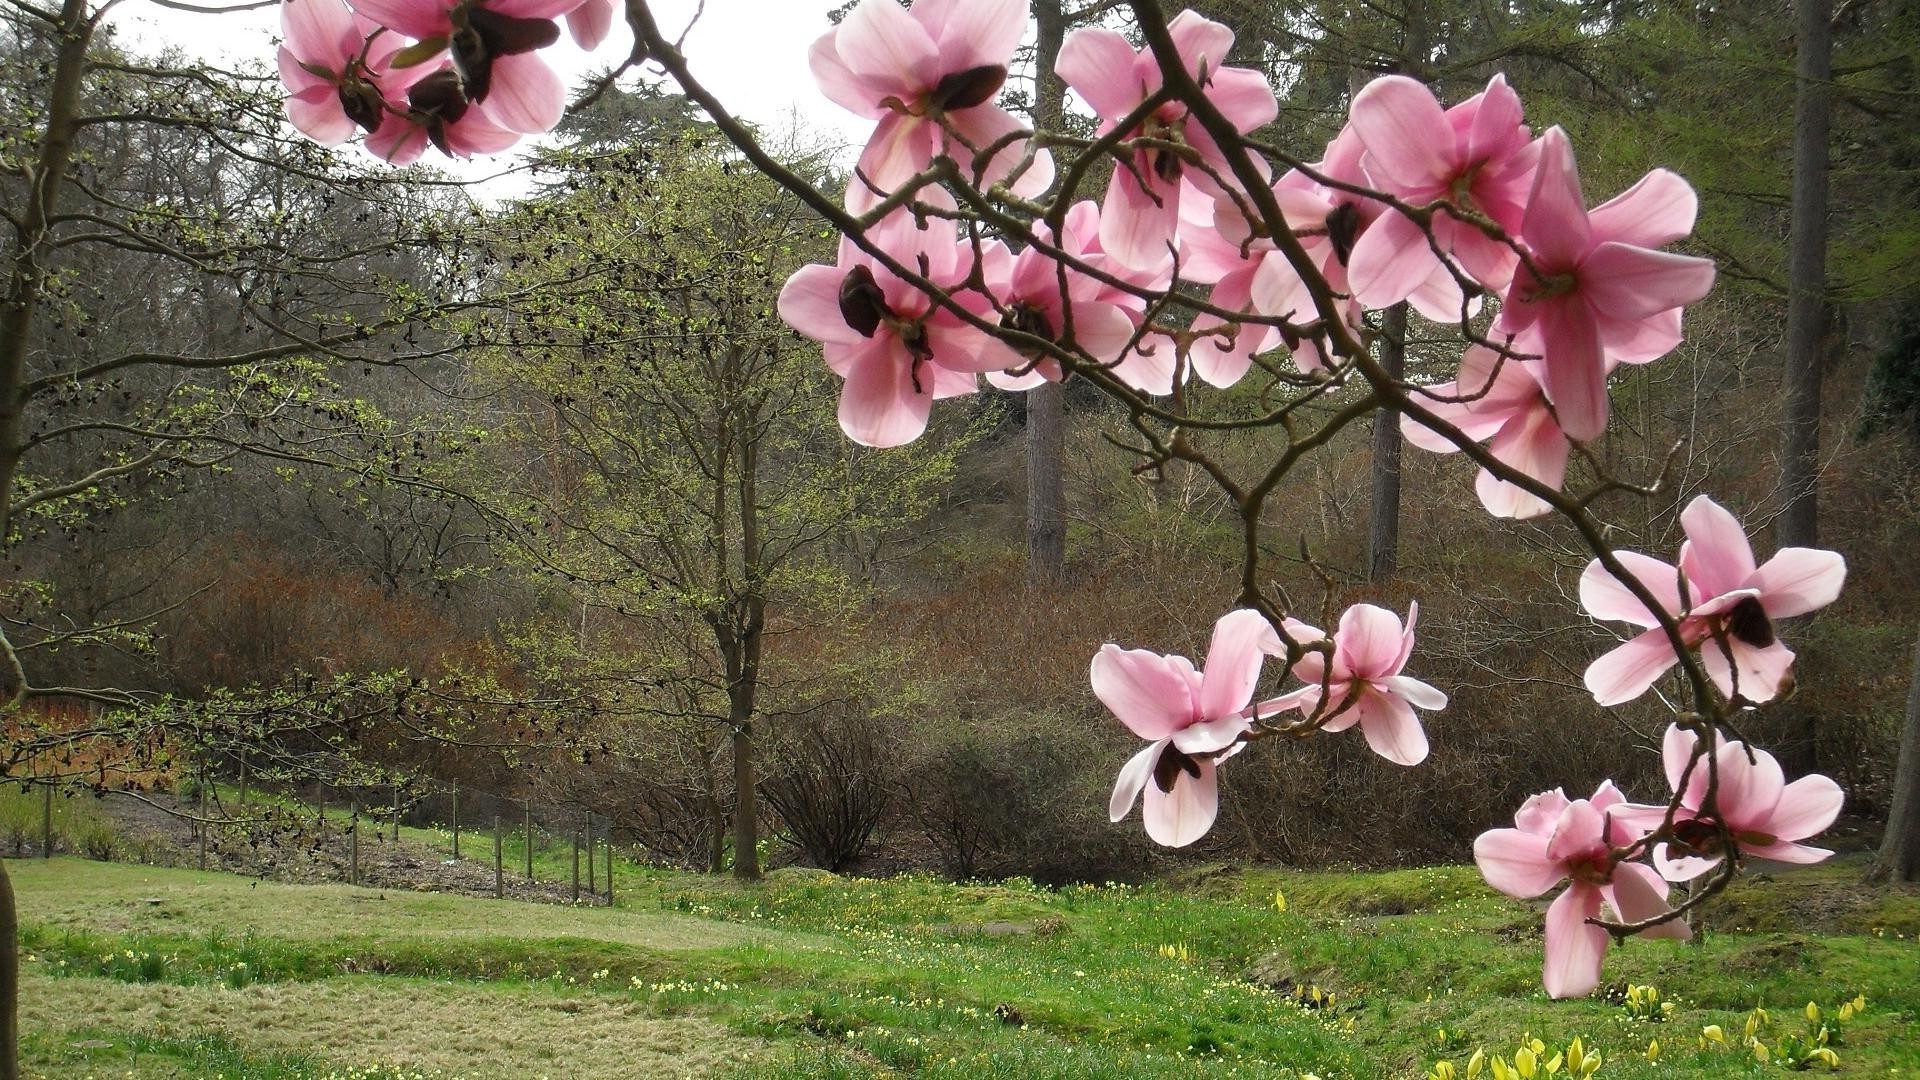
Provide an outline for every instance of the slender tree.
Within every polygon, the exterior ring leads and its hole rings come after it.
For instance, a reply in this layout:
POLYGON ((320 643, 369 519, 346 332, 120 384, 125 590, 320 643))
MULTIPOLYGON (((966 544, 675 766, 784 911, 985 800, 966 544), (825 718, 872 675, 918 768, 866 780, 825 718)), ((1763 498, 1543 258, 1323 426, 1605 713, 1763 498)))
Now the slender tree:
POLYGON ((1778 487, 1782 508, 1776 535, 1781 546, 1813 546, 1818 542, 1819 428, 1829 313, 1827 293, 1828 173, 1831 82, 1831 0, 1795 0, 1797 69, 1794 119, 1791 228, 1787 271, 1788 303, 1784 374, 1784 433, 1778 487))

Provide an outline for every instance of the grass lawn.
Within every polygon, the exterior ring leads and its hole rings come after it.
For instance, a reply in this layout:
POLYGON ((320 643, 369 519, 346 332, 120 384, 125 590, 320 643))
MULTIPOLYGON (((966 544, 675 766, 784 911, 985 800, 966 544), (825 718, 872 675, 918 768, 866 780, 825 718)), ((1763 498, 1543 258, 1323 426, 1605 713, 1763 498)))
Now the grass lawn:
POLYGON ((1547 1044, 1538 1074, 1575 1035, 1601 1055, 1600 1077, 1757 1076, 1777 1073, 1816 1026, 1803 1011, 1817 1002, 1842 1074, 1920 1074, 1920 893, 1859 888, 1857 866, 1823 868, 1739 885, 1703 946, 1634 940, 1608 958, 1613 988, 1651 983, 1674 1008, 1658 1021, 1609 996, 1554 1004, 1539 991, 1538 913, 1488 891, 1470 867, 1385 873, 1193 872, 1159 885, 1042 889, 1021 884, 953 885, 917 878, 873 881, 786 870, 751 888, 688 874, 631 870, 613 910, 359 889, 269 884, 228 875, 60 859, 10 861, 24 921, 23 1027, 30 1076, 390 1077, 409 1076, 1043 1077, 1420 1076, 1444 1058, 1463 1075, 1474 1049, 1511 1059, 1527 1037, 1547 1044), (1839 1006, 1859 994, 1867 1009, 1832 1032, 1839 1006), (1751 1018, 1771 1058, 1763 1065, 1743 1039, 1751 1018), (1702 1040, 1707 1025, 1718 1025, 1725 1042, 1702 1040))

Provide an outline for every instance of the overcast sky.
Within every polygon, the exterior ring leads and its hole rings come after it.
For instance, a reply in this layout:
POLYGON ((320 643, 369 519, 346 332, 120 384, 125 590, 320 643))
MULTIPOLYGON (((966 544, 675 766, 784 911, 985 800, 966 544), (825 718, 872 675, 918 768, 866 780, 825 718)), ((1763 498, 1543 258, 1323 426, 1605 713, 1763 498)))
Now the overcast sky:
MULTIPOLYGON (((864 141, 871 125, 828 101, 818 92, 805 60, 808 46, 831 26, 826 14, 836 5, 830 0, 706 0, 703 13, 686 36, 684 47, 692 71, 731 111, 771 132, 787 132, 795 119, 817 140, 856 147, 864 141)), ((143 0, 129 0, 110 16, 126 47, 138 51, 150 41, 156 48, 172 44, 194 55, 222 62, 251 59, 271 63, 279 37, 277 8, 220 15, 201 15, 163 8, 143 0)), ((603 69, 628 54, 632 39, 624 25, 617 25, 612 37, 590 55, 577 50, 563 33, 561 43, 542 52, 572 87, 583 86, 589 72, 603 69)), ((694 18, 698 0, 654 0, 652 6, 664 32, 674 36, 694 18)), ((512 164, 511 153, 499 159, 478 161, 457 172, 475 178, 495 173, 512 164)))

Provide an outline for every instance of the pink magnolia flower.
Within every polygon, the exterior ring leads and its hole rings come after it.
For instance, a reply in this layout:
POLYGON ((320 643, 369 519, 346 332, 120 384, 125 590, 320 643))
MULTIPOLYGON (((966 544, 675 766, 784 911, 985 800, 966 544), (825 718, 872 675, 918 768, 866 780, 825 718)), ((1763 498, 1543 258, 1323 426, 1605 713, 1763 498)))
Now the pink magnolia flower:
MULTIPOLYGON (((1071 326, 1074 344, 1094 360, 1115 366, 1122 379, 1142 376, 1138 363, 1129 365, 1129 346, 1136 329, 1135 316, 1128 308, 1145 303, 1049 257, 1032 245, 1015 255, 997 243, 988 248, 982 267, 988 289, 1006 311, 1001 317, 1002 325, 1058 342, 1071 326)), ((1058 239, 1042 224, 1035 227, 1059 249, 1091 265, 1105 269, 1097 242, 1098 207, 1090 201, 1083 201, 1070 208, 1058 239)), ((1059 361, 1036 351, 1019 375, 1006 372, 988 372, 987 381, 1005 390, 1026 390, 1044 381, 1060 381, 1063 376, 1059 361)), ((1171 385, 1161 388, 1149 378, 1149 392, 1170 393, 1171 385)))
POLYGON ((449 157, 467 158, 477 154, 495 154, 516 144, 521 136, 494 123, 484 112, 471 106, 461 90, 456 72, 444 60, 436 67, 422 66, 407 72, 422 72, 405 88, 407 108, 392 115, 365 139, 368 151, 398 166, 416 161, 430 144, 449 157))
MULTIPOLYGON (((1703 494, 1692 501, 1680 516, 1687 540, 1681 547, 1678 567, 1629 550, 1615 556, 1676 621, 1688 649, 1700 649, 1701 663, 1722 693, 1756 703, 1768 701, 1790 684, 1794 653, 1776 638, 1774 620, 1804 614, 1834 601, 1845 581, 1845 560, 1835 552, 1806 548, 1782 548, 1764 565, 1757 566, 1745 531, 1729 512, 1703 494)), ((1597 560, 1588 566, 1580 582, 1581 605, 1596 619, 1628 622, 1650 628, 1594 661, 1585 672, 1585 684, 1600 705, 1615 705, 1639 696, 1679 660, 1656 616, 1597 560)))
POLYGON ((446 40, 465 100, 482 108, 491 122, 510 131, 531 134, 551 130, 564 114, 565 90, 558 76, 536 52, 559 39, 558 17, 577 9, 583 0, 351 0, 356 11, 379 24, 422 41, 446 40))
MULTIPOLYGON (((933 400, 975 392, 978 373, 1020 366, 1021 356, 964 321, 843 237, 836 266, 806 265, 789 278, 777 302, 782 318, 797 331, 823 344, 826 363, 845 379, 838 415, 845 434, 865 446, 894 447, 914 441, 926 428, 933 400)), ((908 213, 892 214, 868 232, 868 239, 909 267, 923 266, 926 277, 943 290, 959 290, 972 269, 971 249, 959 243, 953 222, 935 217, 921 230, 908 213)), ((977 293, 954 291, 956 300, 983 317, 994 317, 986 298, 977 293)))
MULTIPOLYGON (((1146 138, 1179 144, 1177 148, 1141 148, 1116 165, 1103 207, 1100 236, 1106 251, 1126 265, 1147 269, 1169 262, 1179 217, 1182 179, 1213 193, 1221 188, 1210 173, 1225 179, 1232 173, 1223 153, 1182 104, 1170 103, 1161 107, 1127 138, 1146 138)), ((1064 41, 1055 71, 1100 116, 1103 135, 1163 86, 1163 72, 1150 50, 1135 50, 1123 35, 1105 28, 1089 27, 1076 30, 1064 41)), ((1188 10, 1176 17, 1168 26, 1187 72, 1202 83, 1209 101, 1242 133, 1274 121, 1278 111, 1277 99, 1258 71, 1220 66, 1235 41, 1231 29, 1188 10)))
MULTIPOLYGON (((1027 151, 1026 139, 1016 139, 995 153, 974 178, 974 154, 1025 128, 1020 121, 993 103, 1026 24, 1024 0, 921 0, 908 11, 893 0, 863 0, 840 25, 817 40, 808 54, 812 70, 825 96, 855 113, 880 121, 860 158, 849 201, 857 208, 897 189, 941 154, 949 154, 982 186, 1008 179, 1027 151), (953 143, 943 121, 960 140, 953 143)), ((1017 194, 1036 195, 1051 185, 1053 174, 1051 156, 1042 152, 1012 186, 1017 194)))
MULTIPOLYGON (((1400 75, 1376 79, 1356 94, 1351 111, 1351 125, 1366 148, 1363 167, 1377 188, 1415 205, 1445 201, 1488 219, 1511 235, 1521 229, 1539 151, 1523 121, 1520 101, 1502 76, 1496 74, 1483 92, 1445 111, 1424 84, 1400 75)), ((1467 275, 1489 290, 1498 291, 1508 286, 1519 257, 1510 244, 1494 240, 1477 227, 1441 211, 1432 217, 1432 241, 1411 219, 1390 212, 1362 234, 1354 246, 1349 273, 1356 298, 1376 309, 1410 298, 1423 315, 1438 322, 1457 322, 1462 316, 1456 288, 1454 306, 1434 310, 1432 294, 1421 291, 1437 272, 1447 272, 1433 249, 1435 245, 1452 256, 1467 275)))
MULTIPOLYGON (((1537 375, 1528 363, 1511 357, 1502 361, 1499 353, 1480 345, 1468 348, 1455 381, 1426 388, 1420 403, 1476 441, 1492 440, 1488 448, 1496 459, 1556 490, 1563 483, 1570 445, 1548 404, 1537 375)), ((1493 516, 1522 519, 1546 513, 1550 505, 1482 468, 1477 475, 1476 490, 1484 506, 1493 516)), ((1436 453, 1454 453, 1459 447, 1407 415, 1401 419, 1402 434, 1411 444, 1436 453)))
POLYGON ((1495 333, 1537 334, 1543 358, 1543 384, 1567 436, 1584 442, 1602 434, 1608 420, 1606 351, 1612 346, 1643 350, 1648 336, 1661 336, 1677 323, 1669 313, 1706 295, 1714 280, 1712 261, 1654 250, 1689 233, 1696 208, 1692 189, 1676 176, 1648 177, 1624 195, 1588 214, 1584 202, 1572 152, 1564 133, 1555 126, 1542 136, 1534 184, 1521 229, 1532 263, 1515 272, 1495 333))
MULTIPOLYGON (((1412 604, 1404 627, 1395 613, 1371 604, 1355 604, 1344 612, 1332 640, 1331 666, 1324 652, 1308 652, 1292 667, 1293 675, 1309 685, 1256 706, 1258 714, 1266 715, 1294 707, 1313 717, 1324 710, 1332 716, 1322 729, 1334 733, 1358 724, 1370 747, 1386 759, 1402 765, 1416 765, 1426 757, 1430 746, 1414 709, 1442 710, 1449 702, 1445 693, 1421 680, 1400 674, 1414 648, 1418 603, 1412 604)), ((1303 643, 1325 639, 1324 632, 1298 620, 1289 619, 1283 625, 1288 638, 1303 643)), ((1276 637, 1272 647, 1277 654, 1284 651, 1276 637)))
POLYGON ((1833 855, 1832 851, 1798 843, 1831 827, 1843 804, 1845 795, 1837 783, 1827 776, 1814 773, 1787 784, 1778 761, 1769 752, 1717 737, 1712 766, 1717 778, 1713 812, 1704 807, 1710 772, 1706 759, 1694 761, 1699 737, 1672 724, 1663 739, 1663 763, 1669 784, 1682 797, 1675 818, 1676 841, 1655 846, 1654 863, 1667 880, 1688 881, 1707 871, 1724 857, 1716 821, 1727 824, 1742 855, 1798 864, 1818 863, 1833 855))
POLYGON ((342 0, 285 0, 280 13, 285 42, 278 50, 278 66, 289 95, 286 105, 289 119, 303 134, 324 145, 336 145, 349 139, 357 129, 375 133, 387 119, 390 106, 382 91, 392 56, 404 43, 392 34, 382 34, 376 24, 351 12, 342 0))
POLYGON ((1217 764, 1239 750, 1241 736, 1250 726, 1244 714, 1259 677, 1263 657, 1277 639, 1262 615, 1250 609, 1238 609, 1216 621, 1202 673, 1186 657, 1104 645, 1091 664, 1091 681, 1096 696, 1134 733, 1153 742, 1122 767, 1110 801, 1110 820, 1123 820, 1138 798, 1148 836, 1160 844, 1177 847, 1194 843, 1211 828, 1218 811, 1217 764))
MULTIPOLYGON (((1589 921, 1609 907, 1619 922, 1637 922, 1669 911, 1667 883, 1646 864, 1614 861, 1614 850, 1628 846, 1644 836, 1627 823, 1625 798, 1610 781, 1605 781, 1590 799, 1570 800, 1558 789, 1531 797, 1515 816, 1517 828, 1489 830, 1475 840, 1475 860, 1487 883, 1508 895, 1526 900, 1544 894, 1566 879, 1571 885, 1551 903, 1546 914, 1543 983, 1551 998, 1583 997, 1598 984, 1610 934, 1589 921)), ((1684 939, 1691 934, 1683 919, 1676 918, 1642 931, 1640 936, 1684 939)))

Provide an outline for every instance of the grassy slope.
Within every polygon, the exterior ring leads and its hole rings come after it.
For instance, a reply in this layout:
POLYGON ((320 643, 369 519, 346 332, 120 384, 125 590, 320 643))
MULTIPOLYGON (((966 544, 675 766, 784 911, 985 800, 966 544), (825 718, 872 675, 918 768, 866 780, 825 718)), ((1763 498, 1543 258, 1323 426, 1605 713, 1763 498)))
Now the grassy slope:
POLYGON ((1870 1011, 1845 1029, 1841 1071, 1871 1076, 1920 1068, 1920 896, 1855 892, 1853 869, 1819 870, 1745 888, 1725 910, 1755 931, 1717 933, 1702 947, 1635 941, 1609 958, 1610 978, 1657 985, 1681 1006, 1667 1024, 1645 1024, 1602 999, 1550 1004, 1539 994, 1537 916, 1486 891, 1469 868, 1365 874, 1224 873, 1148 889, 946 885, 922 880, 858 881, 787 872, 754 889, 688 875, 631 872, 618 910, 589 910, 320 886, 278 886, 229 876, 59 860, 12 862, 28 931, 26 1028, 35 1066, 50 1075, 309 1077, 340 1067, 400 1066, 446 1075, 671 1075, 702 1072, 765 1077, 862 1076, 895 1072, 942 1077, 1412 1075, 1443 1053, 1462 1063, 1475 1046, 1509 1053, 1524 1031, 1561 1045, 1578 1033, 1608 1059, 1599 1076, 1760 1075, 1749 1053, 1698 1048, 1701 1026, 1715 1022, 1737 1036, 1752 1005, 1769 1006, 1775 1033, 1804 1028, 1798 1012, 1810 999, 1829 1009, 1862 992, 1870 1011), (1314 1010, 1245 980, 1251 969, 1335 992, 1333 1008, 1314 1010), (1635 1056, 1656 1036, 1665 1049, 1657 1066, 1635 1056), (1161 945, 1184 946, 1186 959, 1161 955, 1161 945))

